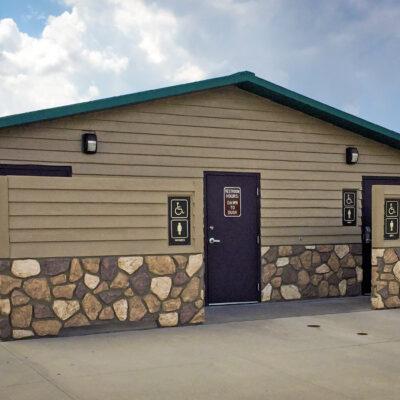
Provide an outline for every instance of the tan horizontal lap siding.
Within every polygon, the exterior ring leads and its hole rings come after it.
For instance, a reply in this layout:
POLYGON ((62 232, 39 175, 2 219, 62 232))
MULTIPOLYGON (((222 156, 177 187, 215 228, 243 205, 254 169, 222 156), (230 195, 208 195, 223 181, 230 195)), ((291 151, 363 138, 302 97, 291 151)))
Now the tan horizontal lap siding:
MULTIPOLYGON (((51 227, 55 224, 62 230, 76 229, 77 237, 83 229, 113 228, 113 217, 125 231, 125 236, 131 238, 146 220, 148 232, 154 234, 154 243, 165 243, 166 232, 158 225, 166 216, 162 192, 171 188, 184 191, 188 181, 201 181, 205 170, 251 172, 261 172, 261 220, 263 245, 284 244, 347 243, 360 241, 361 207, 361 183, 363 175, 400 176, 400 159, 398 151, 307 115, 235 88, 230 87, 130 106, 23 127, 3 130, 0 136, 0 158, 3 162, 60 165, 72 165, 74 175, 102 177, 116 185, 104 194, 95 186, 70 188, 52 179, 52 187, 36 189, 28 185, 10 189, 10 222, 15 230, 10 240, 25 240, 32 233, 20 231, 25 217, 33 230, 43 230, 39 240, 48 240, 52 235, 51 227), (358 227, 342 227, 341 198, 343 188, 355 188, 359 190, 358 227), (152 196, 144 184, 136 189, 135 201, 130 201, 131 192, 118 186, 119 177, 155 178, 160 185, 152 196), (99 152, 95 156, 81 154, 81 132, 86 129, 96 129, 99 141, 99 152), (358 146, 361 161, 356 165, 348 166, 345 162, 345 149, 349 146, 358 146), (30 215, 25 215, 25 199, 29 199, 30 215)), ((119 249, 124 248, 124 242, 118 241, 119 233, 110 231, 115 239, 104 241, 101 234, 96 236, 96 241, 89 245, 85 242, 86 249, 102 245, 106 250, 113 244, 119 249)), ((61 243, 48 241, 50 251, 59 251, 61 243)), ((22 251, 22 244, 17 241, 11 245, 17 251, 22 251)), ((70 241, 67 245, 76 248, 81 244, 70 241)), ((152 242, 147 240, 141 241, 145 249, 152 242)), ((27 252, 35 248, 33 243, 23 250, 27 252)))
POLYGON ((10 256, 15 257, 85 256, 96 255, 165 254, 203 252, 202 225, 202 180, 150 179, 125 179, 80 177, 66 178, 26 177, 8 177, 8 183, 10 256), (168 195, 189 195, 192 200, 192 244, 188 246, 168 246, 167 207, 168 195))

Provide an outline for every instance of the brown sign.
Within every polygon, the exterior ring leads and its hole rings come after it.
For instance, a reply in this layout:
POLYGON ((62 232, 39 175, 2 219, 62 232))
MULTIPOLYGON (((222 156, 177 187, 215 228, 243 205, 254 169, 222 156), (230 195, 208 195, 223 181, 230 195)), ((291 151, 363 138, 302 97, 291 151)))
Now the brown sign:
POLYGON ((241 217, 241 187, 224 187, 224 217, 241 217))

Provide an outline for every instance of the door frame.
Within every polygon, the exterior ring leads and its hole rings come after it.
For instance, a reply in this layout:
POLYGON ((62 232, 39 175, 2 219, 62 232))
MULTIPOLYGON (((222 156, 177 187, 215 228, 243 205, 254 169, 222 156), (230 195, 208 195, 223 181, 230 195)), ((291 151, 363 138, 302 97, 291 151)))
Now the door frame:
POLYGON ((207 198, 207 178, 210 176, 250 176, 257 179, 258 195, 256 193, 256 203, 257 229, 259 240, 257 244, 257 275, 258 285, 257 302, 261 302, 261 217, 260 200, 261 196, 260 173, 256 172, 238 172, 216 171, 203 171, 203 208, 204 212, 203 227, 204 249, 204 261, 205 269, 204 267, 205 297, 205 305, 209 306, 208 295, 209 284, 208 261, 208 242, 207 231, 208 221, 207 198))
MULTIPOLYGON (((365 217, 366 219, 364 203, 366 199, 365 195, 366 191, 366 182, 376 180, 382 181, 383 186, 385 183, 385 181, 398 180, 400 185, 400 176, 396 175, 390 176, 381 176, 369 175, 367 176, 362 176, 361 188, 362 190, 362 215, 361 222, 362 220, 361 229, 361 244, 363 249, 364 243, 364 229, 366 224, 365 217)), ((370 198, 371 206, 371 214, 372 212, 372 186, 375 185, 371 185, 371 194, 370 198)), ((362 287, 362 294, 366 294, 364 282, 363 280, 362 287)), ((364 265, 364 254, 362 254, 363 260, 363 267, 364 265)), ((372 248, 372 236, 371 238, 371 250, 372 248)), ((373 230, 372 223, 372 219, 371 222, 371 227, 373 230)), ((379 183, 375 184, 379 186, 379 183)), ((363 270, 364 273, 364 267, 363 270)))

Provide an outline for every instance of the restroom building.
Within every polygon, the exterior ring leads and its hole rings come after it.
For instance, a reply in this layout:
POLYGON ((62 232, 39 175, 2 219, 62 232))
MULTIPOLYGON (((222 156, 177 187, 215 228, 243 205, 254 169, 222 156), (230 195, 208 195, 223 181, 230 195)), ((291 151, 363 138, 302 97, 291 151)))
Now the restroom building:
POLYGON ((165 88, 0 118, 0 334, 3 339, 66 334, 72 331, 195 324, 203 322, 206 314, 205 306, 212 304, 277 301, 362 295, 371 293, 371 198, 373 185, 397 185, 400 181, 400 141, 397 133, 261 79, 250 72, 240 72, 232 75, 165 88))

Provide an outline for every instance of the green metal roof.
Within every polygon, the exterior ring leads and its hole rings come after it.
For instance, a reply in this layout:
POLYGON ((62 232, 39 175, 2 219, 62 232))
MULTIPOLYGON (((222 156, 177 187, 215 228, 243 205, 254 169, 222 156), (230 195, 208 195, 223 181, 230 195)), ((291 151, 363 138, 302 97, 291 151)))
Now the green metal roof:
POLYGON ((243 71, 231 75, 190 83, 108 98, 47 109, 8 116, 0 117, 0 128, 10 127, 75 115, 90 112, 97 111, 180 95, 231 85, 234 85, 242 89, 300 111, 356 133, 363 136, 400 149, 400 134, 317 101, 257 77, 253 72, 243 71))

